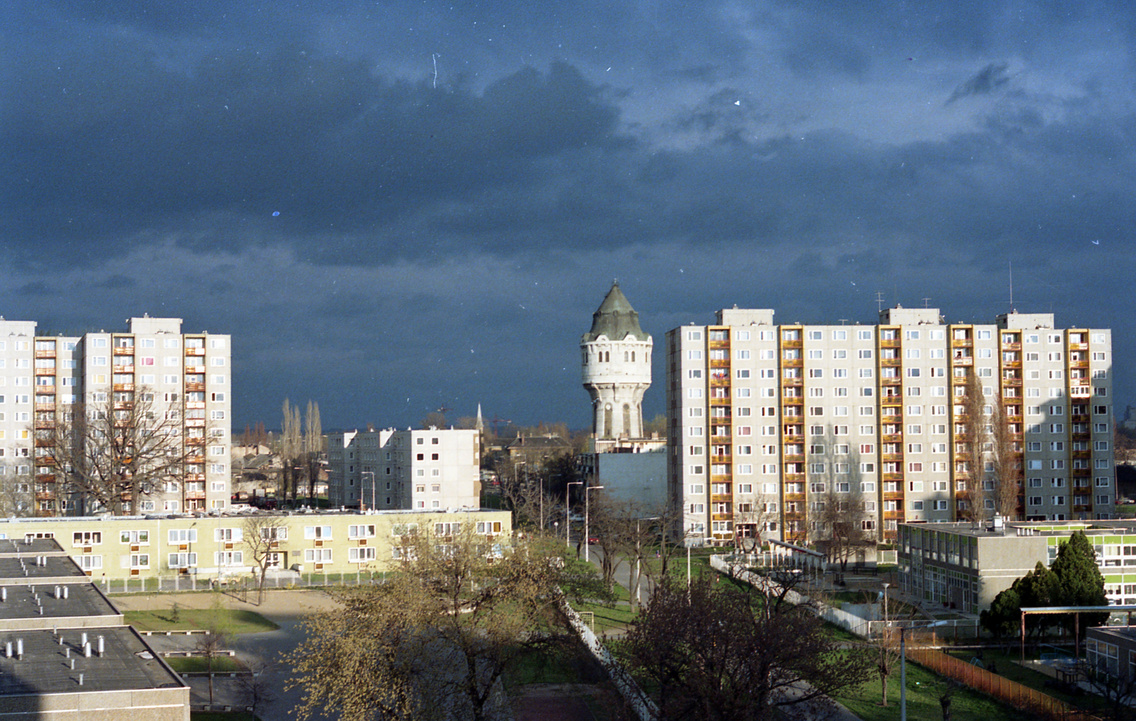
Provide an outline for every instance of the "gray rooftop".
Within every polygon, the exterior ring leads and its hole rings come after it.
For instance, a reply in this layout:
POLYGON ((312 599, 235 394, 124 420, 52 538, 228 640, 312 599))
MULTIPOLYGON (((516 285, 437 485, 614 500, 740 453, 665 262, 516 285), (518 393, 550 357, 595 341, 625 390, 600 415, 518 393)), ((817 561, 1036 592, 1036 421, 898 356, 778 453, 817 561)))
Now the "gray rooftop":
POLYGON ((88 577, 69 556, 59 555, 43 555, 23 554, 18 557, 14 556, 0 556, 0 585, 35 583, 88 581, 88 577))
POLYGON ((613 286, 593 316, 593 322, 590 332, 583 334, 582 343, 592 342, 602 335, 611 340, 620 341, 631 335, 637 340, 646 340, 651 337, 640 328, 638 313, 632 307, 620 289, 617 282, 613 286))
POLYGON ((971 522, 921 522, 899 524, 912 529, 923 529, 939 532, 944 532, 973 537, 1009 537, 1023 535, 1052 536, 1067 536, 1076 531, 1083 531, 1087 536, 1102 535, 1136 535, 1136 519, 1115 519, 1110 520, 1060 521, 1040 521, 1034 522, 1006 521, 1003 529, 994 530, 991 523, 976 524, 971 522))
POLYGON ((70 584, 52 584, 17 586, 5 586, 2 590, 3 598, 0 602, 0 632, 16 628, 48 628, 64 626, 116 625, 122 623, 123 617, 108 599, 93 584, 85 582, 70 584))
POLYGON ((59 629, 59 636, 49 630, 0 631, 0 696, 129 690, 183 687, 180 679, 152 653, 135 630, 128 626, 112 626, 93 629, 59 629), (15 650, 18 638, 23 640, 23 655, 21 659, 7 657, 3 650, 10 640, 15 650), (85 632, 92 647, 92 657, 85 658, 81 641, 85 632), (100 657, 95 654, 99 636, 103 636, 105 653, 100 657), (83 687, 77 682, 81 673, 83 677, 83 687), (75 662, 72 670, 71 659, 75 662))
POLYGON ((22 556, 40 554, 63 554, 65 549, 53 538, 38 538, 36 539, 6 539, 0 540, 0 557, 11 556, 22 556))

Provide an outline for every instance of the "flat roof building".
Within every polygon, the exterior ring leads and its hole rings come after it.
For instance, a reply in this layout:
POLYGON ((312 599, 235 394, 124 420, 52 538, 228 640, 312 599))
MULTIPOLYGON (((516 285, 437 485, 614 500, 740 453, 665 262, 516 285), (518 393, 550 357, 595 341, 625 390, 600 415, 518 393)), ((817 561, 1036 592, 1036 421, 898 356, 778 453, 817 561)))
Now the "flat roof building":
POLYGON ((52 539, 32 538, 0 541, 0 717, 15 719, 131 719, 135 721, 187 721, 190 717, 190 689, 132 627, 124 624, 123 616, 52 539))
POLYGON ((977 613, 988 607, 997 595, 1034 569, 1039 561, 1048 568, 1056 560, 1059 548, 1074 532, 1083 531, 1094 549, 1110 605, 1136 605, 1136 519, 1123 519, 1074 522, 1025 522, 1015 521, 975 523, 909 523, 900 525, 898 540, 899 585, 906 594, 932 604, 940 604, 970 613, 977 613))

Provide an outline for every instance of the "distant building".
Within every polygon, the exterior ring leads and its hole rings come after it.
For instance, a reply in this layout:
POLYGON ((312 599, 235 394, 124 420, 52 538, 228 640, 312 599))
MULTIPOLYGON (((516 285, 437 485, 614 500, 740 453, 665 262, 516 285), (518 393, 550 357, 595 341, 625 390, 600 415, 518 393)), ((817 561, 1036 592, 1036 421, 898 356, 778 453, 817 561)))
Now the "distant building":
POLYGON ((473 429, 429 429, 421 430, 371 430, 328 433, 329 502, 332 507, 358 507, 361 503, 369 509, 387 510, 400 509, 427 510, 466 508, 477 509, 480 505, 480 432, 473 429))
POLYGON ((1053 314, 1002 314, 991 324, 945 324, 936 308, 882 310, 878 326, 774 324, 772 309, 719 310, 715 324, 677 327, 667 334, 668 483, 670 496, 683 510, 683 532, 727 543, 743 535, 806 543, 827 537, 823 509, 831 492, 853 499, 863 530, 883 541, 894 541, 899 523, 915 521, 941 522, 994 515, 994 460, 992 448, 983 442, 978 465, 970 444, 995 424, 995 412, 1005 414, 1009 453, 1002 466, 1018 469, 1020 481, 1011 518, 1057 521, 1111 518, 1116 497, 1113 460, 1112 367, 1111 332, 1104 328, 1055 328, 1053 314), (968 419, 966 397, 974 378, 982 392, 982 419, 968 419))
POLYGON ((181 318, 130 318, 128 332, 89 332, 79 336, 38 336, 35 322, 0 320, 0 504, 3 515, 70 515, 108 511, 73 491, 62 468, 57 468, 45 440, 58 424, 72 418, 76 409, 129 416, 136 407, 144 407, 155 423, 164 423, 184 439, 190 450, 182 471, 138 499, 141 513, 168 513, 223 510, 229 502, 231 397, 230 336, 206 333, 183 333, 181 318))

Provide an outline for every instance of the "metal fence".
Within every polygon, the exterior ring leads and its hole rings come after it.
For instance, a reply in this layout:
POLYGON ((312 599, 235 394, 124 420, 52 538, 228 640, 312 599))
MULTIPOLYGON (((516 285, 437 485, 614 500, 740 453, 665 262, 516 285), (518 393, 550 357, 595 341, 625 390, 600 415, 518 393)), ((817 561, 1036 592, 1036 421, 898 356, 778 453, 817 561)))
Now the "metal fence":
POLYGON ((1099 721, 1098 717, 1078 709, 1042 692, 993 673, 938 650, 930 648, 913 648, 909 646, 907 650, 907 658, 941 675, 948 677, 976 690, 1048 721, 1099 721))
MULTIPOLYGON (((185 592, 189 591, 222 590, 237 594, 245 594, 256 591, 259 586, 259 579, 251 575, 233 576, 218 578, 200 578, 185 573, 170 576, 127 578, 123 579, 103 579, 98 583, 106 594, 113 594, 185 592)), ((384 582, 387 572, 360 572, 355 573, 305 574, 298 573, 266 577, 264 589, 289 589, 360 585, 384 582)))

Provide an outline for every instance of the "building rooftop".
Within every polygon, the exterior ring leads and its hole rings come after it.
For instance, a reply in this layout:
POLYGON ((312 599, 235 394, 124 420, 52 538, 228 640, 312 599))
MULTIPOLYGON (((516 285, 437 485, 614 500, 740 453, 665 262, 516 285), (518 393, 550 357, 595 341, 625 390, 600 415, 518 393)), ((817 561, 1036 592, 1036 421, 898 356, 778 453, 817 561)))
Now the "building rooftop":
POLYGON ((1003 528, 995 528, 991 522, 980 524, 969 522, 929 522, 905 523, 900 525, 914 529, 924 529, 974 537, 992 537, 1033 535, 1048 536, 1066 536, 1080 530, 1089 536, 1098 535, 1136 535, 1136 519, 1115 519, 1110 520, 1060 521, 1039 521, 1035 522, 1005 521, 1003 528))
POLYGON ((30 582, 44 583, 85 581, 89 578, 70 557, 63 555, 40 555, 27 554, 18 556, 0 556, 0 585, 17 584, 21 585, 30 582))
POLYGON ((637 340, 647 340, 650 336, 643 331, 640 325, 638 313, 633 309, 616 282, 612 287, 598 309, 593 313, 593 323, 589 332, 584 334, 581 342, 586 343, 592 342, 602 335, 611 340, 620 341, 631 335, 637 340))
POLYGON ((19 628, 50 628, 61 626, 117 625, 123 622, 123 616, 93 583, 85 582, 77 583, 34 585, 6 585, 0 588, 0 633, 19 628))
POLYGON ((132 690, 162 688, 183 688, 182 682, 172 670, 156 657, 133 628, 126 626, 109 626, 94 629, 60 628, 57 633, 50 630, 11 630, 0 633, 0 696, 132 690), (86 658, 82 642, 84 633, 91 647, 91 656, 86 658), (8 642, 12 643, 13 657, 5 655, 8 642), (15 655, 21 640, 23 653, 18 659, 15 655), (97 652, 100 637, 103 641, 103 654, 97 652))

